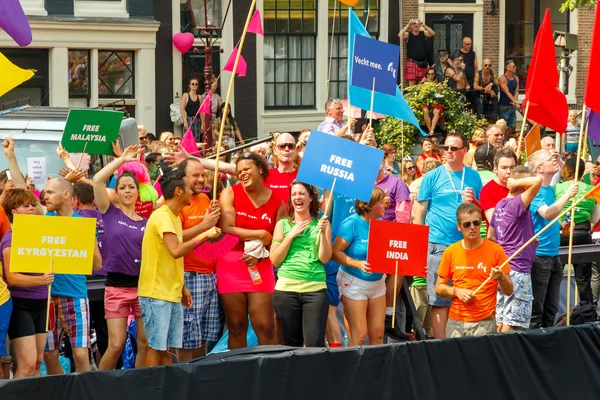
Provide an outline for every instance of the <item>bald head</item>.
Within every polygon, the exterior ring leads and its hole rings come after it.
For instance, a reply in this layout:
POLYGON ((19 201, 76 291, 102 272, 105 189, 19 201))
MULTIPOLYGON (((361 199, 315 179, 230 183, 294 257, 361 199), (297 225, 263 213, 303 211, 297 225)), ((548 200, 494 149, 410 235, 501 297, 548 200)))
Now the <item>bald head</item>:
POLYGON ((549 136, 544 136, 546 137, 542 138, 540 142, 543 150, 550 151, 555 150, 555 142, 553 138, 549 136))
POLYGON ((289 133, 285 132, 280 134, 276 141, 275 151, 278 160, 280 164, 287 165, 291 165, 293 162, 297 154, 296 144, 294 137, 289 133))
POLYGON ((52 178, 46 185, 44 192, 44 198, 46 203, 46 207, 49 212, 56 211, 58 215, 70 215, 72 198, 73 188, 72 184, 67 180, 63 178, 52 178))
POLYGON ((287 132, 284 132, 280 134, 276 141, 276 144, 285 143, 294 143, 295 145, 295 139, 291 134, 287 132))

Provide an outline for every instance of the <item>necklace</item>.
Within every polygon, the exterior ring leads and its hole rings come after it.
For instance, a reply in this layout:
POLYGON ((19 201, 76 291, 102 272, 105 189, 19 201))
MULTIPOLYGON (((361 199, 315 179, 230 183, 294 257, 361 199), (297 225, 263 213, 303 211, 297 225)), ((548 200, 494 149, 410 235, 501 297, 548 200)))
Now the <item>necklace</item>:
POLYGON ((460 200, 459 196, 461 196, 463 191, 464 185, 465 173, 466 167, 463 166, 461 182, 460 190, 457 190, 452 177, 450 173, 446 167, 445 169, 446 173, 453 188, 453 190, 456 194, 457 198, 457 201, 461 201, 460 200))

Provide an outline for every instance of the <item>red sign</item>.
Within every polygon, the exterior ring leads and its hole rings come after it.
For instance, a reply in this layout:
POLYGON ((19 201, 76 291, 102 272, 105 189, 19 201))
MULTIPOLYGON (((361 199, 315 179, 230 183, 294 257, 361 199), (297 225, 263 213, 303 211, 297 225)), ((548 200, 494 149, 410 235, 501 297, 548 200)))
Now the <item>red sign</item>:
POLYGON ((426 277, 426 271, 428 251, 428 243, 429 227, 423 225, 407 224, 376 220, 371 219, 370 224, 368 253, 367 258, 372 272, 395 274, 397 261, 398 265, 398 274, 406 276, 419 276, 426 277))

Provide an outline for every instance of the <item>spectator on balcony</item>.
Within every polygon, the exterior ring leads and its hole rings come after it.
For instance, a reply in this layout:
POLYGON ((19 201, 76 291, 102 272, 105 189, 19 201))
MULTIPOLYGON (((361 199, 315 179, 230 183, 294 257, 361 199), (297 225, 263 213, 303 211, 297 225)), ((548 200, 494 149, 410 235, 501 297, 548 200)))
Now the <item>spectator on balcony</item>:
POLYGON ((404 78, 407 82, 409 86, 413 86, 418 82, 422 80, 428 67, 428 53, 427 49, 426 38, 434 36, 434 31, 420 20, 415 18, 410 21, 400 32, 399 35, 406 43, 407 51, 406 49, 407 58, 404 65, 404 78))
POLYGON ((515 128, 516 124, 516 110, 520 110, 520 106, 518 102, 519 88, 519 79, 516 75, 517 67, 512 59, 505 64, 505 74, 499 77, 499 85, 501 89, 499 102, 499 117, 505 120, 508 127, 515 128))

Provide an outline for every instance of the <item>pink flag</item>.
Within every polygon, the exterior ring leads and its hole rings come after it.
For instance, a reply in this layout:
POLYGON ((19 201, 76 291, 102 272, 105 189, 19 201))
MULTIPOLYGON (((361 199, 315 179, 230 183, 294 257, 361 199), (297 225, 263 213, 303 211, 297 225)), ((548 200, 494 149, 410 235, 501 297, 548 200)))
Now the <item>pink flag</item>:
POLYGON ((199 155, 199 153, 195 138, 193 133, 191 129, 189 128, 188 128, 182 139, 180 143, 180 147, 187 151, 190 155, 199 155))
MULTIPOLYGON (((237 48, 238 47, 234 48, 224 68, 224 71, 229 71, 233 72, 236 56, 237 58, 238 50, 237 48)), ((237 74, 240 76, 246 76, 247 65, 246 62, 241 54, 240 55, 240 56, 237 68, 237 74)))
POLYGON ((163 176, 162 172, 162 170, 160 174, 157 178, 153 186, 156 191, 157 191, 159 198, 162 197, 162 192, 161 187, 159 182, 162 176, 163 176))
POLYGON ((209 91, 209 92, 208 96, 204 98, 201 104, 199 111, 200 114, 211 115, 212 95, 212 91, 209 91))
POLYGON ((256 10, 248 26, 247 31, 250 32, 258 34, 264 36, 264 33, 261 20, 261 16, 259 10, 256 10))

